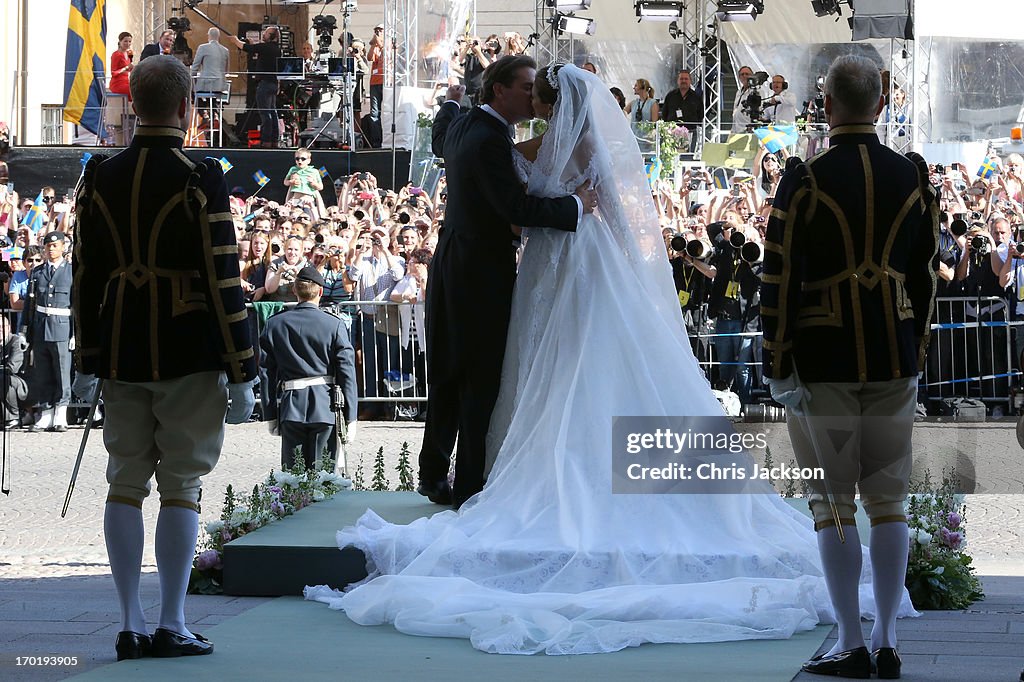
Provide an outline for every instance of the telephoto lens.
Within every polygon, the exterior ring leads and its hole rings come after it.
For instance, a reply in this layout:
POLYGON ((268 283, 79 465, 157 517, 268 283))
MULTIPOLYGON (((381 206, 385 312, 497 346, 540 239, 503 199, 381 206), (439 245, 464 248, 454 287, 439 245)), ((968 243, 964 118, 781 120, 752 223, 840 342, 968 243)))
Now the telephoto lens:
POLYGON ((764 252, 761 244, 753 241, 749 241, 740 246, 740 254, 742 259, 752 265, 762 262, 764 252))
POLYGON ((281 250, 281 248, 280 244, 276 243, 272 243, 271 246, 271 253, 274 254, 279 254, 281 250))
POLYGON ((684 235, 680 233, 675 233, 670 240, 670 245, 673 251, 680 252, 684 251, 687 245, 687 241, 684 235))
POLYGON ((1024 256, 1024 242, 1018 242, 1014 244, 1014 248, 1017 256, 1024 256))
POLYGON ((730 243, 734 248, 738 249, 742 247, 746 242, 746 238, 744 234, 740 231, 734 230, 730 238, 730 243))
POLYGON ((949 230, 951 234, 957 237, 960 237, 966 234, 969 228, 967 222, 963 219, 962 214, 956 214, 953 221, 950 223, 949 230))
POLYGON ((703 240, 693 239, 685 245, 685 252, 692 258, 700 260, 705 259, 711 255, 712 249, 710 243, 703 240))

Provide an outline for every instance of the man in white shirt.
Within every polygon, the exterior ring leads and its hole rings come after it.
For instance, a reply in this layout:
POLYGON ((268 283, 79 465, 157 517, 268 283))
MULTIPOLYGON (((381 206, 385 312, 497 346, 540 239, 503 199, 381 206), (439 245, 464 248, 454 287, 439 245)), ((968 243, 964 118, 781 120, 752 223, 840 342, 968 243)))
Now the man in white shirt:
POLYGON ((763 102, 764 117, 775 123, 783 122, 792 123, 796 120, 797 113, 794 97, 789 88, 789 84, 783 76, 778 74, 772 77, 770 86, 772 95, 763 102))

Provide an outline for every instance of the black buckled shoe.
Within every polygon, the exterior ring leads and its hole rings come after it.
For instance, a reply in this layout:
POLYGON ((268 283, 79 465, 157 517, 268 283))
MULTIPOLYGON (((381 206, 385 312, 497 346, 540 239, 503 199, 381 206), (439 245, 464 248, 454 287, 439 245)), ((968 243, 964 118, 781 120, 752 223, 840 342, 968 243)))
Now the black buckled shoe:
POLYGON ((214 645, 197 632, 190 637, 162 628, 157 628, 152 638, 151 655, 155 657, 175 657, 204 655, 213 654, 214 645))
POLYGON ((865 645, 857 648, 837 653, 830 656, 823 655, 818 656, 803 664, 802 670, 808 673, 859 679, 869 679, 871 674, 871 657, 865 645))
POLYGON ((121 631, 117 636, 115 643, 115 649, 118 661, 143 658, 150 655, 151 649, 151 640, 148 634, 142 634, 131 631, 121 631))
POLYGON ((889 647, 880 647, 872 652, 871 657, 871 672, 876 673, 879 679, 900 679, 901 675, 901 660, 896 649, 889 647))

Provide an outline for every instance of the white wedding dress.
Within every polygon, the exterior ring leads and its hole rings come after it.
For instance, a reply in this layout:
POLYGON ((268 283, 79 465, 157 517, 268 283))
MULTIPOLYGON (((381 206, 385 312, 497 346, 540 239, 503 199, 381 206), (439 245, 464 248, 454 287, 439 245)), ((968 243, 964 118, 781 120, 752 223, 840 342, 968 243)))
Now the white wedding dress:
MULTIPOLYGON (((479 650, 496 653, 574 654, 608 652, 648 642, 698 642, 785 637, 833 620, 811 520, 791 508, 766 484, 761 494, 625 495, 611 493, 611 417, 724 414, 691 352, 672 285, 655 211, 636 142, 611 95, 594 75, 567 65, 558 71, 559 102, 534 166, 516 153, 516 163, 532 195, 565 196, 586 178, 599 190, 599 211, 585 217, 575 233, 530 228, 516 285, 500 396, 492 420, 488 446, 496 454, 486 487, 457 512, 445 511, 406 525, 388 524, 371 510, 338 534, 339 547, 354 545, 366 552, 370 577, 344 594, 324 586, 306 587, 306 597, 345 611, 353 621, 366 625, 390 623, 407 634, 467 638, 479 650)), ((860 597, 864 616, 873 615, 869 563, 866 557, 860 597)), ((915 614, 906 594, 900 615, 915 614)))

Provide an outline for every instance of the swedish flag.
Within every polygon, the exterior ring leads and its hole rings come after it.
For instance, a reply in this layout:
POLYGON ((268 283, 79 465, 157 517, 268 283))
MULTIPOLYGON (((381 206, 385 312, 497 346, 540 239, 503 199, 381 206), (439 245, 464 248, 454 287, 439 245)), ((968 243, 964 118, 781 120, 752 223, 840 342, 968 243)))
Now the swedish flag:
POLYGON ((262 187, 269 183, 270 179, 265 174, 262 170, 258 170, 252 177, 257 184, 262 187))
POLYGON ((320 174, 321 178, 327 177, 329 174, 328 170, 326 166, 322 166, 318 169, 320 174))
POLYGON ((998 173, 998 169, 994 161, 987 157, 986 156, 977 174, 980 178, 988 179, 995 174, 998 173))
POLYGON ((71 0, 66 50, 64 101, 64 121, 78 124, 95 134, 100 135, 100 120, 104 94, 106 21, 105 14, 105 0, 71 0))
POLYGON ((47 208, 46 204, 43 199, 43 193, 40 191, 34 203, 22 218, 21 225, 27 226, 36 234, 43 226, 47 208))
POLYGON ((226 173, 231 170, 233 166, 225 155, 217 159, 224 173, 226 173))
POLYGON ((753 131, 769 153, 774 153, 780 151, 785 147, 795 144, 799 140, 799 136, 794 125, 781 125, 771 124, 765 128, 758 128, 753 131))

